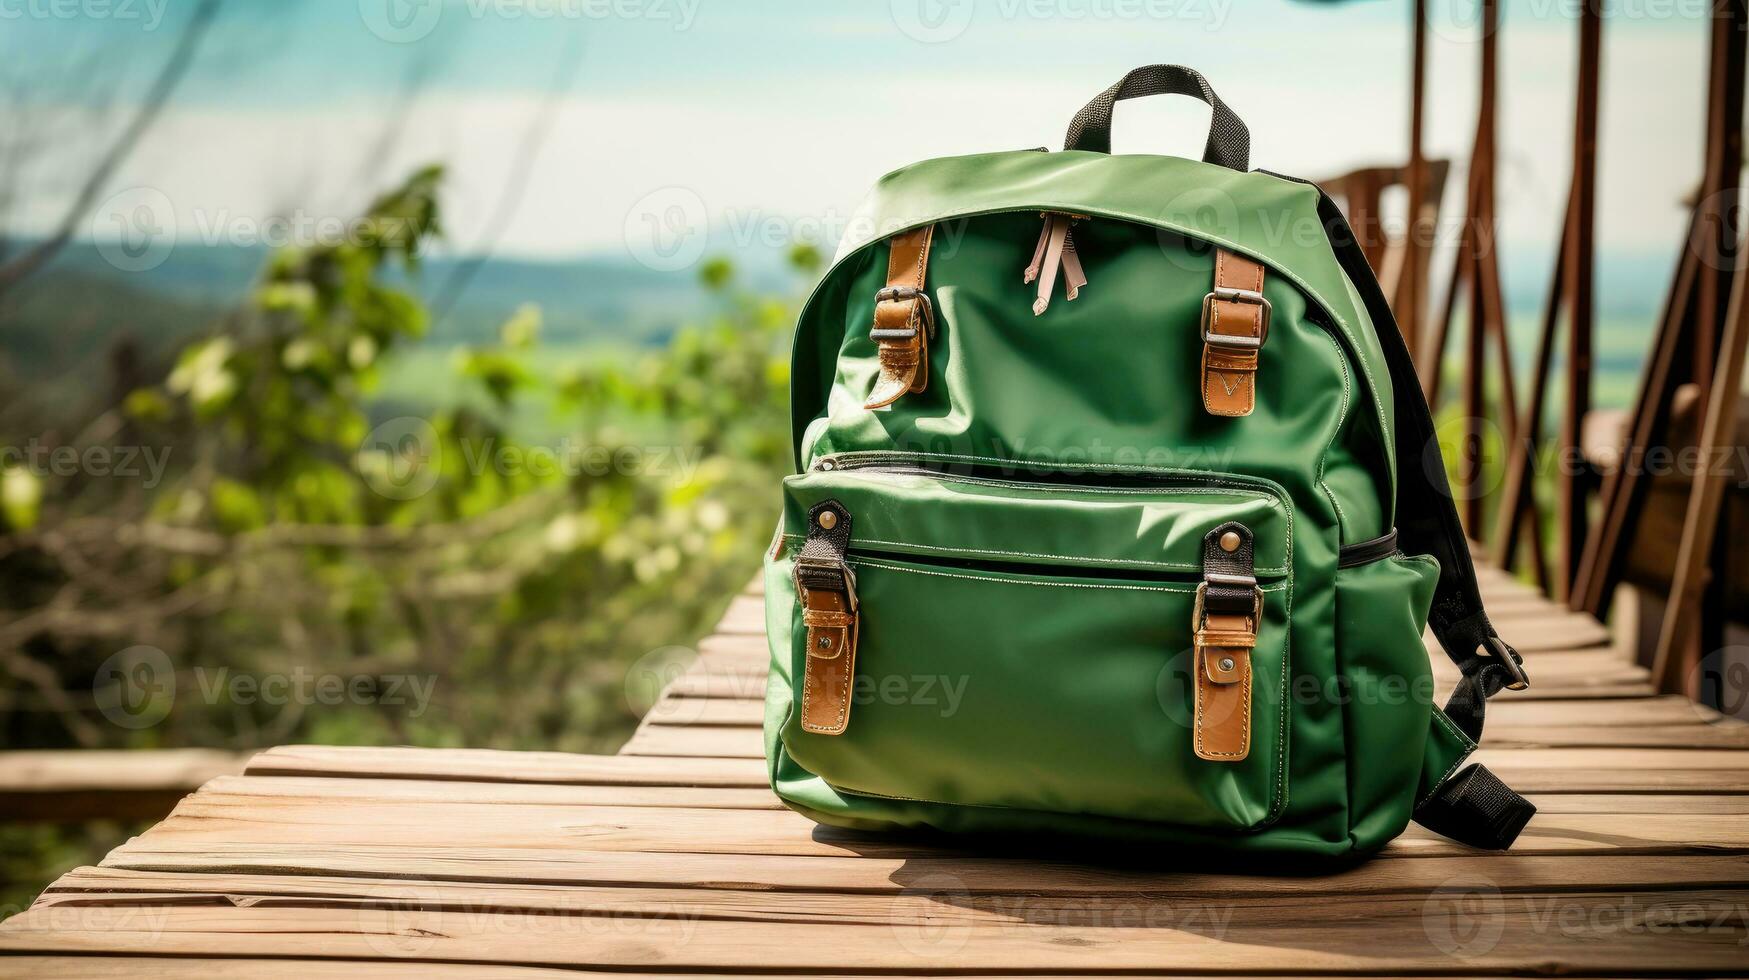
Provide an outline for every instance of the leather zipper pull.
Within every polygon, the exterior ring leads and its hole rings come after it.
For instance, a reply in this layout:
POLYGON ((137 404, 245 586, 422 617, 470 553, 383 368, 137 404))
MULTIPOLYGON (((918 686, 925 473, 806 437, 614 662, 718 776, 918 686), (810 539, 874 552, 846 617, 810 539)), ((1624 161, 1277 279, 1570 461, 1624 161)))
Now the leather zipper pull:
POLYGON ((1043 216, 1044 221, 1034 252, 1029 264, 1023 272, 1023 284, 1031 284, 1039 278, 1048 243, 1054 223, 1054 216, 1046 212, 1043 216))
POLYGON ((1059 270, 1064 278, 1066 299, 1071 301, 1077 298, 1080 288, 1088 282, 1072 237, 1071 228, 1078 216, 1044 211, 1042 215, 1044 221, 1031 261, 1023 273, 1023 282, 1027 284, 1038 282, 1036 297, 1032 307, 1035 316, 1043 314, 1049 306, 1059 270))
POLYGON ((1065 237, 1061 261, 1065 284, 1065 298, 1071 302, 1078 297, 1079 290, 1087 281, 1078 253, 1071 230, 1065 237))
POLYGON ((1036 274, 1038 286, 1035 300, 1031 306, 1035 316, 1043 314, 1048 308, 1057 277, 1069 226, 1068 220, 1061 215, 1047 215, 1041 234, 1042 263, 1036 274))
POLYGON ((793 577, 806 636, 801 698, 801 726, 808 733, 837 736, 847 729, 860 619, 855 577, 845 558, 850 539, 851 515, 836 499, 827 499, 809 508, 806 538, 793 566, 793 577))
POLYGON ((1248 756, 1252 710, 1251 658, 1261 626, 1262 596, 1254 575, 1254 541, 1249 529, 1235 521, 1215 527, 1204 537, 1203 556, 1204 578, 1196 594, 1192 623, 1195 666, 1194 746, 1197 757, 1211 762, 1239 762, 1248 756))

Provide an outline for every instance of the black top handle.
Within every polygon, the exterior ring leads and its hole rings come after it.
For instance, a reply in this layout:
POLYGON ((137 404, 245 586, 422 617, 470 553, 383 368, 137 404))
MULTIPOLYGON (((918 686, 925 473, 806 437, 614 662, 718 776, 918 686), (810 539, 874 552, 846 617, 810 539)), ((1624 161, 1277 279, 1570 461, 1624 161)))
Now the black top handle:
POLYGON ((1193 69, 1177 65, 1155 65, 1136 69, 1092 100, 1076 114, 1066 135, 1064 149, 1110 153, 1110 129, 1115 103, 1120 100, 1158 94, 1174 94, 1195 97, 1212 108, 1211 126, 1204 152, 1204 161, 1242 172, 1249 170, 1249 131, 1243 122, 1218 96, 1205 78, 1193 69))

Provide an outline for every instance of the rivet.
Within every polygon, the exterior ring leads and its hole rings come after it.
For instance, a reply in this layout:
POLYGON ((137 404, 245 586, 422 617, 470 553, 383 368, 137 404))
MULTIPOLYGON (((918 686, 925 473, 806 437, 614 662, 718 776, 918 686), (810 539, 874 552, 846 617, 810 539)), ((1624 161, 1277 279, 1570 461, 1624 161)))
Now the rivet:
POLYGON ((825 650, 831 648, 832 642, 829 636, 822 635, 817 640, 817 645, 820 649, 825 650))
POLYGON ((820 513, 817 518, 817 522, 822 529, 830 530, 836 526, 838 519, 836 513, 830 510, 825 510, 820 513))
POLYGON ((1220 669, 1224 672, 1233 670, 1235 666, 1235 661, 1231 658, 1222 658, 1219 662, 1220 669))
POLYGON ((1222 550, 1230 553, 1236 551, 1239 547, 1241 543, 1240 535, 1234 531, 1228 531, 1223 533, 1219 540, 1219 545, 1222 550))

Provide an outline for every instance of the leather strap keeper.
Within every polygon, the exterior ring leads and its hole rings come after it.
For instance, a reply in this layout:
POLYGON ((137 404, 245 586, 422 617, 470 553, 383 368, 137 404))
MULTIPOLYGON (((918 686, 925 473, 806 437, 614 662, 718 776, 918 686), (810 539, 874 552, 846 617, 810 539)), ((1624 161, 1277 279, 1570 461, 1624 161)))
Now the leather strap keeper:
POLYGON ((1241 524, 1231 522, 1215 528, 1204 538, 1204 582, 1199 588, 1195 605, 1193 644, 1195 667, 1194 749, 1198 758, 1215 762, 1239 762, 1248 756, 1251 725, 1252 683, 1251 655, 1256 645, 1261 615, 1261 596, 1254 578, 1254 543, 1250 531, 1241 524))
POLYGON ((1216 249, 1213 290, 1204 298, 1201 325, 1203 344, 1201 367, 1204 410, 1215 416, 1240 417, 1251 414, 1255 407, 1255 379, 1260 351, 1267 338, 1272 307, 1263 296, 1264 266, 1247 258, 1225 250, 1216 249))
POLYGON ((928 343, 935 330, 933 306, 924 290, 933 224, 894 236, 890 241, 887 286, 877 294, 873 325, 869 335, 876 341, 880 374, 863 407, 870 410, 890 405, 907 393, 924 391, 928 380, 928 343))
POLYGON ((816 734, 835 735, 843 733, 848 725, 859 625, 855 578, 844 557, 849 541, 851 515, 834 499, 815 504, 808 512, 808 529, 803 547, 795 561, 794 574, 805 630, 806 654, 802 677, 801 724, 804 731, 816 734))

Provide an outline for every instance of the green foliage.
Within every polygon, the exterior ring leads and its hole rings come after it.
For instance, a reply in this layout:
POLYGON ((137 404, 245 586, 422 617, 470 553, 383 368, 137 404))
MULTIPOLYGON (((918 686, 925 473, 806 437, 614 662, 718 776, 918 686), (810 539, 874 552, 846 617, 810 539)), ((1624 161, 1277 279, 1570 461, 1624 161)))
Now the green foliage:
MULTIPOLYGON (((715 313, 676 335, 668 349, 557 371, 541 366, 541 310, 527 305, 509 312, 496 342, 454 350, 443 408, 408 416, 374 399, 379 372, 419 350, 430 316, 409 288, 424 247, 440 231, 439 168, 427 168, 376 201, 350 241, 274 254, 242 309, 184 348, 158 382, 134 390, 88 430, 118 432, 172 452, 165 480, 151 488, 49 486, 23 470, 0 473, 0 512, 13 530, 0 551, 0 578, 36 581, 6 613, 15 622, 56 604, 50 626, 13 645, 10 663, 47 665, 71 695, 51 711, 5 718, 31 744, 253 746, 291 741, 489 746, 602 751, 617 747, 682 647, 703 632, 753 571, 770 531, 776 479, 788 467, 786 341, 793 303, 744 293, 726 259, 700 267, 715 313), (163 649, 176 667, 168 714, 146 726, 121 725, 92 706, 91 685, 113 653, 140 645, 163 649), (519 442, 505 420, 540 405, 565 437, 551 444, 519 442), (350 686, 330 700, 298 689, 296 678, 327 676, 350 686), (287 683, 277 704, 234 684, 287 683)), ((816 274, 820 255, 806 247, 790 256, 800 277, 816 274)), ((9 688, 24 689, 29 670, 0 671, 9 688)))

